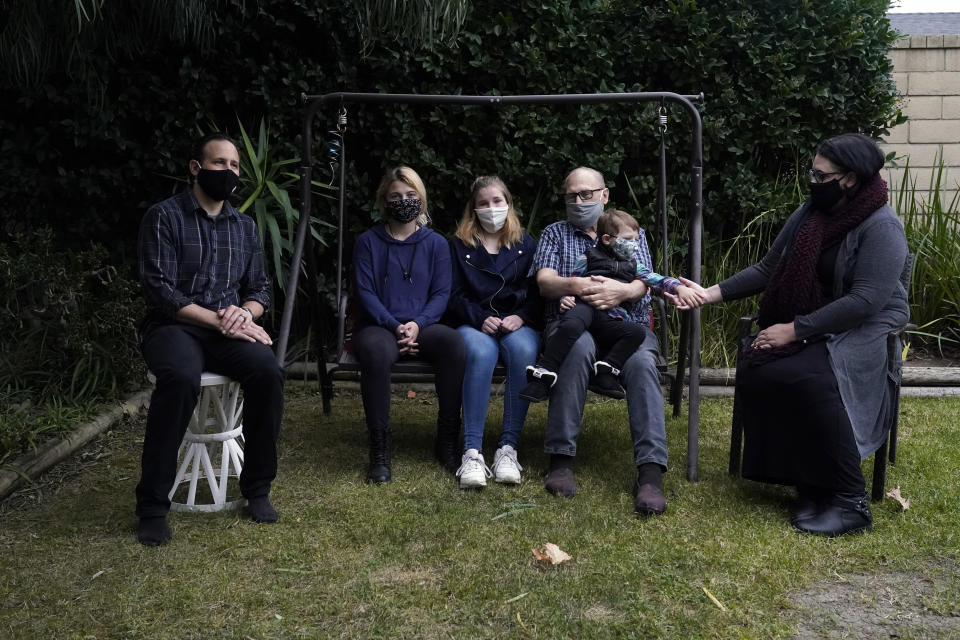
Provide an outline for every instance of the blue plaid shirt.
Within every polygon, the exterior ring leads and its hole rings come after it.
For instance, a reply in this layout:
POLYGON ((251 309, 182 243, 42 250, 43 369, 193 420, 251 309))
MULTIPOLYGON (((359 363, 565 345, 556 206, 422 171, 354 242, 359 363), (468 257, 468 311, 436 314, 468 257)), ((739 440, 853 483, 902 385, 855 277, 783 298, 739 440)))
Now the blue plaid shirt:
POLYGON ((240 306, 245 301, 255 300, 266 308, 270 302, 269 281, 264 272, 261 244, 254 219, 240 213, 226 200, 219 215, 211 217, 202 209, 191 191, 184 191, 149 208, 140 224, 138 251, 140 279, 144 289, 148 313, 147 324, 177 322, 176 313, 188 304, 196 304, 213 311, 232 305, 240 306))
MULTIPOLYGON (((573 277, 578 259, 598 241, 565 220, 548 225, 541 234, 529 275, 534 276, 542 268, 554 269, 561 277, 573 277)), ((649 325, 650 298, 648 294, 637 301, 624 301, 620 307, 625 311, 627 320, 645 325, 649 325)), ((636 261, 646 265, 652 263, 644 231, 640 228, 637 244, 636 261)), ((545 318, 548 323, 560 315, 559 300, 545 300, 545 318)))

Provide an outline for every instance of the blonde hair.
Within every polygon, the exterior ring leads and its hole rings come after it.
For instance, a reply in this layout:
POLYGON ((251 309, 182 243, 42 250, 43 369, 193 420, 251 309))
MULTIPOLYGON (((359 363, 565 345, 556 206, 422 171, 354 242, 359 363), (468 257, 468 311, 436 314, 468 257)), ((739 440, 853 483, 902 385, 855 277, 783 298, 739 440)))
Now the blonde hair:
POLYGON ((421 212, 416 221, 418 225, 423 226, 429 225, 431 221, 428 211, 428 203, 426 190, 423 182, 419 175, 412 168, 402 165, 390 169, 383 176, 376 193, 376 205, 382 216, 385 212, 387 193, 391 184, 396 181, 400 181, 414 189, 421 201, 421 212))
POLYGON ((605 235, 616 236, 622 227, 626 227, 632 230, 639 232, 639 224, 635 218, 625 211, 611 208, 603 212, 597 220, 596 231, 599 236, 605 235))
POLYGON ((499 232, 499 246, 509 248, 513 245, 522 241, 524 230, 516 214, 512 196, 506 185, 499 177, 495 176, 481 176, 475 179, 471 187, 471 195, 465 206, 463 214, 455 234, 466 246, 475 248, 480 244, 482 229, 477 216, 474 211, 476 198, 480 190, 493 186, 501 191, 508 205, 508 212, 503 226, 499 232))

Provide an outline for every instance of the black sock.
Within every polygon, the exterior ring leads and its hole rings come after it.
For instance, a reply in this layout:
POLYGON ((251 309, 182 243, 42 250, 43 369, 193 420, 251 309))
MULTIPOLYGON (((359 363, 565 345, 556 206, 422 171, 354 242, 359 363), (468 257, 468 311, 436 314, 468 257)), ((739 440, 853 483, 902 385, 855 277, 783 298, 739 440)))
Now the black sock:
POLYGON ((247 511, 253 521, 260 523, 273 523, 277 522, 279 517, 277 512, 272 505, 266 495, 259 497, 248 499, 247 511))
POLYGON ((553 471, 564 468, 573 470, 574 456, 562 454, 551 454, 550 459, 550 471, 553 471))
POLYGON ((644 463, 637 466, 638 474, 637 485, 649 484, 662 489, 662 484, 663 470, 660 464, 654 463, 644 463))
POLYGON ((159 546, 165 544, 170 541, 172 535, 165 516, 160 516, 156 517, 144 517, 140 518, 137 528, 137 537, 139 542, 146 546, 159 546))

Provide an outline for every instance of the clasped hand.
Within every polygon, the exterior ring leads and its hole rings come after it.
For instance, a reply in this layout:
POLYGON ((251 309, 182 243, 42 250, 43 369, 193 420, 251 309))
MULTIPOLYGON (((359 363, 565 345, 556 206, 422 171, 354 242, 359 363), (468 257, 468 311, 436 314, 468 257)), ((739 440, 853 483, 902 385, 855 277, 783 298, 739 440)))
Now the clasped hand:
POLYGON ((253 320, 250 314, 241 308, 234 305, 230 305, 217 311, 218 322, 221 333, 227 337, 244 340, 251 342, 260 342, 266 345, 272 345, 272 340, 265 330, 253 320))
POLYGON ((419 325, 414 321, 410 321, 396 327, 395 331, 397 338, 397 343, 400 353, 413 356, 418 354, 419 350, 419 345, 417 341, 419 334, 419 325))
POLYGON ((590 276, 582 286, 578 297, 586 303, 599 310, 606 310, 614 308, 630 297, 629 285, 603 276, 590 276))
POLYGON ((524 324, 522 318, 516 315, 511 315, 501 319, 495 316, 486 317, 481 327, 482 332, 488 335, 494 336, 498 333, 509 333, 517 330, 524 324))

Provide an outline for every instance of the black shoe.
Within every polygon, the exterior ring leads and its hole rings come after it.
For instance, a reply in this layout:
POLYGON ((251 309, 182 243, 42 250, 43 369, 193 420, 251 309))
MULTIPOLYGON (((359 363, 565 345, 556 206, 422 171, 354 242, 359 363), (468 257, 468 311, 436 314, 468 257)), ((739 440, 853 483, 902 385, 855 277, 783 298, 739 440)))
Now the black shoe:
POLYGON ((556 384, 557 378, 557 374, 538 366, 531 366, 526 367, 526 373, 528 384, 519 392, 518 396, 522 399, 532 403, 537 403, 545 401, 549 398, 552 387, 556 384))
POLYGON ((389 427, 381 429, 371 429, 369 435, 369 465, 367 473, 367 482, 379 485, 391 481, 391 465, 390 454, 392 439, 389 427))
POLYGON ((803 532, 832 537, 872 530, 873 521, 866 493, 859 494, 836 494, 824 500, 819 511, 809 518, 793 522, 793 526, 803 532))
POLYGON ((830 496, 823 491, 824 490, 806 486, 797 486, 798 498, 791 511, 791 524, 808 519, 816 515, 821 510, 823 501, 830 496))
POLYGON ((594 374, 588 384, 588 389, 595 393, 616 399, 621 399, 625 398, 625 392, 619 380, 620 370, 615 368, 607 362, 602 361, 598 361, 593 364, 594 374))
POLYGON ((445 470, 452 474, 456 473, 461 464, 460 429, 460 420, 459 416, 454 420, 438 419, 437 428, 437 436, 435 444, 435 458, 445 470))
POLYGON ((256 497, 249 499, 246 510, 252 520, 258 523, 265 524, 276 523, 280 517, 267 496, 256 497))
POLYGON ((157 517, 143 517, 139 519, 136 533, 138 541, 143 545, 153 547, 164 545, 170 541, 172 537, 171 531, 168 524, 165 516, 157 517))

